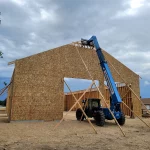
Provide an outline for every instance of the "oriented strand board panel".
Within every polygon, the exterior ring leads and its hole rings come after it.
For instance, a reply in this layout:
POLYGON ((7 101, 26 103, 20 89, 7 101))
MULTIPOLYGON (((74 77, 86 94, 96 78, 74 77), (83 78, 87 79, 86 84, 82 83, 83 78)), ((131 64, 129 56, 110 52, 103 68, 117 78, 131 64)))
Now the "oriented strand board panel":
MULTIPOLYGON (((12 101, 11 116, 11 120, 54 120, 61 119, 63 114, 64 106, 64 98, 63 93, 64 89, 64 84, 62 80, 65 77, 71 78, 75 78, 90 79, 89 75, 85 70, 84 66, 78 55, 76 48, 72 45, 66 45, 28 57, 15 61, 15 69, 13 85, 12 101)), ((99 61, 95 51, 90 49, 78 47, 78 48, 86 63, 90 72, 95 80, 99 80, 100 89, 104 94, 104 77, 100 67, 99 66, 99 61)), ((122 64, 106 53, 103 53, 109 58, 116 63, 118 62, 118 67, 124 68, 128 71, 123 73, 126 74, 125 77, 128 75, 131 75, 131 80, 138 82, 138 78, 132 79, 137 75, 124 66, 122 64), (126 73, 130 72, 129 74, 126 73)), ((116 75, 114 72, 113 74, 115 77, 116 75)))

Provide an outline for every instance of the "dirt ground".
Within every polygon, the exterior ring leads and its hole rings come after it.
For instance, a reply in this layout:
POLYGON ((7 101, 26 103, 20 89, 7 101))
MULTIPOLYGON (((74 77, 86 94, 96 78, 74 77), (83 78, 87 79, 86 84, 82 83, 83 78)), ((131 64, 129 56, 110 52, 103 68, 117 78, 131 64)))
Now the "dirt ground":
MULTIPOLYGON (((37 121, 23 122, 25 121, 6 123, 6 118, 0 118, 0 150, 40 150, 90 150, 94 149, 101 150, 115 150, 119 149, 124 150, 150 150, 150 128, 146 127, 138 118, 134 119, 126 119, 126 123, 123 127, 123 131, 124 131, 127 137, 123 137, 123 136, 116 124, 112 121, 106 121, 106 125, 103 127, 99 127, 94 124, 94 121, 92 121, 98 133, 99 134, 95 134, 93 130, 90 126, 87 121, 80 122, 75 120, 75 112, 71 112, 58 128, 54 130, 54 126, 59 122, 57 121, 51 121, 47 122, 37 121)), ((150 124, 150 119, 143 119, 148 123, 150 124)))

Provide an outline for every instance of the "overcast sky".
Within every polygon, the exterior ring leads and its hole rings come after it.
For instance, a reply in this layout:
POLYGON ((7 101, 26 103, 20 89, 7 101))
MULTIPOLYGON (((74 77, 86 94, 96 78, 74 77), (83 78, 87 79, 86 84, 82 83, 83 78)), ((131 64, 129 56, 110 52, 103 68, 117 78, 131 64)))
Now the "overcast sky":
POLYGON ((148 89, 150 86, 150 0, 0 0, 1 23, 0 28, 0 49, 4 54, 4 58, 0 60, 0 77, 11 77, 13 69, 13 66, 7 66, 8 62, 27 56, 69 43, 80 40, 80 38, 90 38, 92 35, 96 35, 102 48, 119 60, 142 77, 141 85, 143 89, 147 89, 147 97, 150 96, 148 89))

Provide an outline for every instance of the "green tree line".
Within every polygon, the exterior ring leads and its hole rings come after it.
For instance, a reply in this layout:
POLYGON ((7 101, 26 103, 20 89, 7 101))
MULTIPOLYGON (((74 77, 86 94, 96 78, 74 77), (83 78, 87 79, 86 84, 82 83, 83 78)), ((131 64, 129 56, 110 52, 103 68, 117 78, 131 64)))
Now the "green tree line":
POLYGON ((8 99, 3 100, 5 101, 0 101, 0 105, 2 106, 6 106, 6 100, 8 99))
POLYGON ((0 50, 0 58, 3 58, 3 54, 0 50))

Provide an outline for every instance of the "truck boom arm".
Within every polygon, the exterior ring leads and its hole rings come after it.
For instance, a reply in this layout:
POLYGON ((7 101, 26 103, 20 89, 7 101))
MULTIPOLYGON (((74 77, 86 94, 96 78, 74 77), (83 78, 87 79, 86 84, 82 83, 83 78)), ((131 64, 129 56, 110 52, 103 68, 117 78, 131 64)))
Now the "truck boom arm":
POLYGON ((89 40, 81 39, 81 44, 83 45, 92 46, 96 48, 96 50, 100 63, 101 68, 103 72, 105 78, 109 88, 109 90, 111 97, 111 107, 115 107, 114 106, 121 103, 122 101, 119 94, 117 89, 113 78, 110 70, 106 60, 105 59, 104 54, 103 56, 102 49, 100 47, 98 42, 96 36, 92 36, 89 40))

